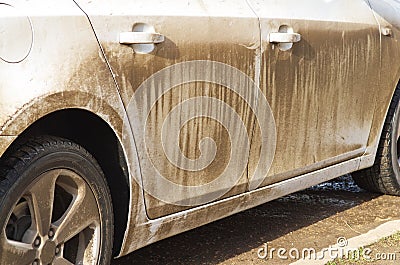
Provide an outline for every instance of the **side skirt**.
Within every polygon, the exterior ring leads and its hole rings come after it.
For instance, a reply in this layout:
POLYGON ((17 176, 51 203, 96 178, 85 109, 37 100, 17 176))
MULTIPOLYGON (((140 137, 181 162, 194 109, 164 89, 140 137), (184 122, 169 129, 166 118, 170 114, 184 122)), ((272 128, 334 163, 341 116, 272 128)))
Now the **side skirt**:
POLYGON ((133 243, 129 245, 123 244, 119 257, 126 255, 135 250, 160 240, 195 228, 223 218, 257 206, 284 196, 324 182, 360 169, 360 157, 358 157, 332 166, 299 176, 267 186, 251 191, 194 208, 174 214, 157 219, 152 220, 136 225, 134 231, 126 231, 133 240, 128 240, 133 243))

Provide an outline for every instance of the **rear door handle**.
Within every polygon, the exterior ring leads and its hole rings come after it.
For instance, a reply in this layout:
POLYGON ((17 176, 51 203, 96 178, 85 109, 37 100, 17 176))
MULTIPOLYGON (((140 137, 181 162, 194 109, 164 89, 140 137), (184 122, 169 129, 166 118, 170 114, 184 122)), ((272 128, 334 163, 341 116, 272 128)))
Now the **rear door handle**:
POLYGON ((300 41, 301 39, 301 35, 298 33, 289 33, 279 32, 269 33, 269 42, 272 43, 296 43, 300 41))
POLYGON ((121 32, 119 36, 119 43, 122 44, 155 44, 164 42, 165 39, 164 36, 158 33, 146 32, 121 32))

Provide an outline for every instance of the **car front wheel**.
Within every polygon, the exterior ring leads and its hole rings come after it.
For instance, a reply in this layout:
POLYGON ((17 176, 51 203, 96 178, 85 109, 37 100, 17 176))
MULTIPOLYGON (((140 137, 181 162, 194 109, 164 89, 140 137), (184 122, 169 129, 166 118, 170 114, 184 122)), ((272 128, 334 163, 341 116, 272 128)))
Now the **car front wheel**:
POLYGON ((78 145, 68 140, 55 137, 46 136, 32 139, 8 152, 1 161, 0 182, 0 264, 16 265, 69 264, 109 264, 112 251, 113 227, 113 219, 111 199, 110 193, 101 169, 95 160, 88 152, 78 145))

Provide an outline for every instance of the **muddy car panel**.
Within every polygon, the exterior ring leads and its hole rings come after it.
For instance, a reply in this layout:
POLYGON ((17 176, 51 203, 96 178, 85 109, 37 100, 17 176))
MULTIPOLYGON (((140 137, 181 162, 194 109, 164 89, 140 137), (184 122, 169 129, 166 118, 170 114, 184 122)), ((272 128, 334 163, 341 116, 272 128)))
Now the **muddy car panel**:
POLYGON ((0 60, 1 94, 1 102, 0 131, 1 135, 17 136, 34 122, 44 116, 57 110, 69 108, 80 108, 96 113, 114 127, 117 134, 122 136, 122 117, 124 116, 123 107, 112 77, 102 55, 94 34, 87 19, 80 9, 73 2, 65 0, 57 3, 38 1, 11 2, 4 4, 0 4, 0 8, 7 12, 15 8, 15 15, 1 17, 2 23, 8 31, 3 32, 7 41, 2 43, 1 51, 7 54, 0 60), (12 45, 16 40, 11 38, 16 38, 20 41, 30 43, 28 52, 20 48, 15 49, 13 56, 7 56, 8 50, 14 50, 12 45), (10 30, 16 31, 22 24, 30 30, 21 35, 10 34, 10 30), (74 34, 64 34, 74 29, 74 34), (25 25, 24 21, 28 21, 28 26, 25 25))
MULTIPOLYGON (((367 3, 363 1, 303 1, 299 2, 287 1, 249 1, 261 20, 262 40, 261 79, 260 87, 271 106, 277 126, 277 145, 274 162, 268 176, 261 185, 266 185, 359 156, 365 152, 373 117, 376 87, 369 85, 379 79, 380 51, 380 35, 378 25, 367 3), (270 34, 276 32, 301 34, 301 41, 297 43, 271 43, 270 34), (357 9, 357 16, 353 16, 353 11, 357 9), (290 49, 286 50, 288 44, 290 49)), ((256 126, 251 161, 256 161, 258 146, 262 144, 258 139, 259 126, 256 126)), ((253 171, 252 163, 248 170, 253 171)))
MULTIPOLYGON (((230 170, 241 173, 235 179, 215 184, 211 183, 225 171, 232 153, 247 152, 245 143, 251 141, 249 136, 254 123, 254 115, 246 102, 231 90, 222 88, 220 84, 200 82, 188 82, 195 71, 202 71, 202 78, 211 78, 216 69, 206 69, 198 64, 199 69, 190 68, 186 74, 183 66, 181 70, 188 80, 168 90, 158 98, 155 91, 168 87, 168 80, 163 83, 146 82, 161 70, 168 76, 176 75, 177 68, 167 68, 183 62, 206 60, 220 62, 238 69, 254 79, 256 72, 256 53, 260 46, 258 20, 245 1, 216 2, 212 1, 147 1, 142 3, 120 0, 122 1, 77 1, 88 14, 119 86, 130 120, 136 140, 140 161, 147 213, 152 219, 183 210, 203 203, 218 194, 228 197, 245 192, 247 188, 246 162, 238 155, 238 161, 231 161, 231 166, 245 164, 230 170), (238 114, 245 127, 245 133, 238 138, 235 145, 230 144, 228 130, 210 118, 190 119, 182 126, 179 139, 161 143, 163 127, 178 122, 184 115, 184 110, 180 103, 201 97, 204 99, 212 97, 224 102, 238 114), (164 36, 164 41, 158 44, 143 44, 121 45, 118 38, 122 32, 150 31, 155 32, 164 36), (164 190, 175 196, 166 199, 159 195, 160 183, 152 177, 159 172, 169 182, 182 186, 191 186, 210 185, 198 191, 164 190), (154 104, 148 114, 143 118, 134 119, 133 114, 141 111, 130 106, 135 94, 141 94, 140 99, 154 104), (200 170, 185 170, 173 163, 171 157, 188 157, 187 166, 199 167, 200 170), (201 155, 216 152, 208 165, 201 155), (206 138, 214 139, 216 146, 212 143, 201 146, 201 141, 206 138), (172 150, 169 158, 164 154, 167 149, 172 150), (165 124, 166 118, 173 119, 165 124)), ((226 115, 222 109, 208 110, 220 116, 226 115)), ((256 95, 249 95, 252 101, 256 102, 256 95)), ((192 107, 193 112, 199 111, 192 107)), ((140 106, 141 110, 147 106, 140 106)))

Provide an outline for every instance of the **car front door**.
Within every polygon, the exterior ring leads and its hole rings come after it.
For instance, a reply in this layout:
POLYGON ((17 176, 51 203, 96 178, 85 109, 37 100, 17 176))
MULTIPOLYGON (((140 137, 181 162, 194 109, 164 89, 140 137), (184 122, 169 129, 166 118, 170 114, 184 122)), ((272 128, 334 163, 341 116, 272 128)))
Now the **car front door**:
POLYGON ((118 0, 110 1, 99 0, 95 1, 77 1, 88 14, 105 55, 114 74, 127 110, 137 149, 142 177, 134 176, 144 190, 147 213, 150 218, 155 218, 244 192, 248 189, 247 165, 258 94, 256 81, 258 77, 257 57, 260 50, 260 32, 258 19, 245 0, 218 1, 210 0, 171 0, 167 1, 153 0, 140 1, 118 0))
MULTIPOLYGON (((297 1, 289 0, 248 0, 260 19, 262 34, 261 89, 264 96, 259 100, 267 100, 271 106, 277 129, 277 142, 274 162, 267 176, 258 175, 250 185, 251 189, 277 182, 350 159, 362 155, 365 151, 374 114, 376 86, 374 86, 379 78, 380 54, 380 35, 377 23, 367 1, 359 0, 336 0, 332 1, 312 0, 297 1)), ((260 126, 256 125, 251 149, 249 174, 253 174, 260 153, 257 151, 262 143, 259 136, 261 130, 260 126)))

